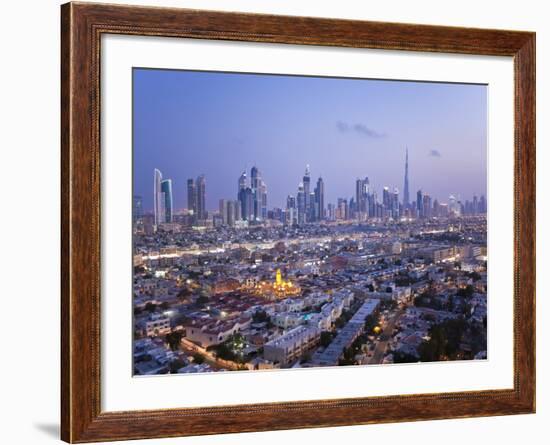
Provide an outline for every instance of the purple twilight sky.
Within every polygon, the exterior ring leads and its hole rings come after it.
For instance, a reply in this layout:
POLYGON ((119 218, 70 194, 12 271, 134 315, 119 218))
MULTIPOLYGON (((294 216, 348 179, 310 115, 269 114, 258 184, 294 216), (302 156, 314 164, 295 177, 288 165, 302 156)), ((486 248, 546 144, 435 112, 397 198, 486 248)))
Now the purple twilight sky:
POLYGON ((350 198, 354 195, 356 178, 368 176, 380 199, 383 186, 398 187, 402 199, 406 146, 409 150, 409 177, 411 202, 419 189, 444 203, 452 193, 464 200, 486 193, 487 93, 485 85, 479 85, 288 76, 145 69, 133 69, 133 86, 134 194, 142 196, 144 211, 152 210, 154 167, 173 180, 174 209, 186 208, 186 179, 205 174, 207 209, 217 209, 219 198, 236 199, 238 176, 246 168, 248 178, 252 165, 257 165, 268 188, 268 208, 285 206, 287 194, 295 195, 306 165, 310 165, 312 185, 322 175, 325 185, 325 203, 335 203, 338 197, 350 198))

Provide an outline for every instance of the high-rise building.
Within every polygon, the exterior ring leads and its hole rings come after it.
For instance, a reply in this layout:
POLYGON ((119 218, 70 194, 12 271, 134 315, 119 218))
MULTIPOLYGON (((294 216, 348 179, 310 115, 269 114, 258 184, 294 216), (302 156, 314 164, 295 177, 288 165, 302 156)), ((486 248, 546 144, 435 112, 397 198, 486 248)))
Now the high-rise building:
POLYGON ((306 221, 306 195, 304 185, 302 181, 298 186, 297 201, 297 221, 298 225, 303 225, 306 221))
POLYGON ((365 220, 369 215, 370 200, 369 191, 369 178, 365 177, 364 179, 357 179, 356 182, 355 204, 356 210, 356 215, 359 220, 365 220))
POLYGON ((260 187, 261 185, 261 175, 259 170, 255 165, 251 169, 251 185, 253 200, 253 220, 257 221, 260 219, 261 207, 260 187))
POLYGON ((238 192, 246 188, 247 179, 246 175, 246 171, 243 171, 239 177, 238 182, 238 192))
POLYGON ((196 199, 197 219, 201 221, 207 219, 206 208, 206 201, 205 188, 206 190, 205 175, 199 175, 196 180, 196 199))
POLYGON ((430 218, 431 216, 431 211, 432 207, 431 198, 428 194, 424 194, 422 198, 423 217, 426 218, 430 218))
POLYGON ((389 187, 386 186, 383 188, 382 203, 384 211, 384 217, 387 217, 391 215, 392 207, 392 199, 389 191, 389 187))
POLYGON ((309 220, 311 202, 310 201, 310 169, 309 164, 306 167, 305 173, 303 177, 303 189, 305 197, 304 206, 305 222, 309 220))
POLYGON ((349 219, 349 210, 348 203, 347 199, 343 198, 338 198, 338 203, 336 213, 337 211, 336 219, 347 220, 349 219))
POLYGON ((459 216, 460 214, 460 209, 458 203, 457 205, 457 200, 455 196, 450 194, 449 199, 448 208, 450 213, 455 216, 459 216))
POLYGON ((134 194, 133 199, 132 216, 132 220, 134 225, 140 223, 142 219, 143 214, 142 205, 142 197, 134 194))
POLYGON ((260 199, 260 215, 259 215, 261 220, 266 220, 267 218, 267 187, 266 183, 262 180, 260 182, 260 191, 259 195, 260 199))
POLYGON ((172 179, 166 179, 161 181, 161 188, 164 200, 164 220, 161 222, 169 223, 173 223, 173 204, 172 183, 172 179))
POLYGON ((311 221, 315 221, 315 192, 311 190, 309 197, 309 206, 308 213, 306 217, 308 221, 313 222, 311 221))
POLYGON ((484 194, 480 196, 478 207, 479 205, 479 213, 482 214, 486 214, 487 212, 487 202, 484 194))
POLYGON ((248 221, 252 221, 254 217, 254 209, 253 196, 252 191, 250 187, 246 187, 241 189, 239 193, 239 200, 241 213, 241 217, 240 219, 248 221))
POLYGON ((235 224, 236 219, 237 221, 238 211, 238 201, 230 200, 227 202, 226 209, 225 207, 226 214, 224 218, 225 220, 225 224, 226 224, 232 228, 235 224))
POLYGON ((408 161, 408 146, 406 149, 406 153, 405 172, 404 179, 403 200, 403 205, 404 209, 408 209, 410 205, 409 186, 409 182, 408 161))
POLYGON ((432 216, 437 217, 441 216, 440 207, 439 201, 436 199, 434 199, 433 205, 433 209, 432 216))
POLYGON ((397 219, 400 217, 399 204, 399 192, 397 188, 394 188, 394 192, 393 192, 391 209, 392 217, 393 219, 397 219))
POLYGON ((333 221, 336 219, 335 208, 334 204, 333 203, 329 203, 327 206, 327 218, 329 221, 333 221))
POLYGON ((296 198, 292 195, 288 195, 287 199, 286 214, 286 223, 289 225, 296 225, 298 220, 297 215, 297 205, 296 198))
POLYGON ((318 177, 317 183, 314 194, 315 198, 315 218, 318 222, 325 218, 324 191, 324 182, 322 177, 318 177))
POLYGON ((479 203, 477 195, 474 195, 473 198, 472 208, 472 212, 474 215, 480 213, 479 210, 479 203))
POLYGON ((227 224, 227 215, 228 201, 224 199, 220 199, 219 202, 219 213, 221 217, 222 221, 222 224, 227 224))
POLYGON ((197 192, 195 183, 194 179, 191 178, 187 180, 187 207, 188 211, 192 212, 195 218, 197 214, 197 192))
POLYGON ((154 169, 154 222, 155 226, 159 226, 161 224, 165 222, 165 200, 161 185, 162 183, 162 174, 159 169, 154 169))
POLYGON ((247 182, 246 171, 243 171, 239 177, 238 182, 237 199, 240 204, 240 209, 241 213, 239 219, 246 220, 245 215, 245 198, 247 182))
POLYGON ((422 190, 418 190, 417 193, 416 206, 417 204, 417 214, 418 218, 422 218, 424 217, 423 206, 423 199, 422 190))

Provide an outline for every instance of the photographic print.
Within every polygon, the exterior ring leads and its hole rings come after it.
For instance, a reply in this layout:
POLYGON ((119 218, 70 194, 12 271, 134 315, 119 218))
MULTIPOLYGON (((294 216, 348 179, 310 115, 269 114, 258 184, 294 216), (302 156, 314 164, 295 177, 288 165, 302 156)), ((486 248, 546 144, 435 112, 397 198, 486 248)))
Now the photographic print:
POLYGON ((133 375, 144 375, 301 369, 319 367, 384 365, 487 359, 487 85, 475 84, 133 68, 133 296, 133 375))

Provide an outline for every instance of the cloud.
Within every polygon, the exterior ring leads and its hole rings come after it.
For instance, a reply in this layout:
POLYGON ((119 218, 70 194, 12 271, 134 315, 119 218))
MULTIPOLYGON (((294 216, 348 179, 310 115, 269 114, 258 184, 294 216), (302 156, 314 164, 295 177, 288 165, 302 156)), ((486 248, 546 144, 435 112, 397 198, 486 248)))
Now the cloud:
POLYGON ((437 150, 433 149, 429 151, 428 156, 433 157, 437 157, 437 158, 441 157, 441 153, 437 150))
POLYGON ((384 138, 387 136, 385 133, 381 133, 371 128, 370 128, 363 124, 358 123, 354 124, 349 124, 345 122, 341 121, 337 121, 336 126, 339 131, 343 133, 353 132, 365 137, 372 138, 384 138))

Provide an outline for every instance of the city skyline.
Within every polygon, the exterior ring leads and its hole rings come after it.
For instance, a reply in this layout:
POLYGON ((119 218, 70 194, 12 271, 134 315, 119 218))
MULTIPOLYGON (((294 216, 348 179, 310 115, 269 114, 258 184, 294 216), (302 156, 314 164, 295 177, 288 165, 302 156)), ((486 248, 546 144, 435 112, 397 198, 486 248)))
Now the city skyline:
POLYGON ((187 374, 235 371, 289 370, 317 367, 385 365, 425 362, 487 359, 487 261, 486 86, 456 84, 134 69, 134 172, 132 242, 133 375, 187 374))
MULTIPOLYGON (((222 224, 234 226, 236 221, 260 222, 275 219, 293 225, 301 225, 312 222, 356 219, 362 221, 374 218, 426 218, 434 216, 446 216, 450 211, 456 215, 466 214, 471 215, 487 213, 487 203, 485 194, 476 194, 463 200, 460 196, 449 195, 448 200, 440 201, 425 190, 420 189, 415 192, 416 200, 410 200, 409 186, 408 149, 406 149, 404 173, 404 190, 402 195, 397 187, 391 189, 386 186, 380 192, 371 186, 369 177, 357 178, 355 182, 355 195, 351 197, 338 197, 335 203, 326 203, 324 179, 320 176, 315 182, 312 190, 310 166, 306 165, 304 175, 299 183, 296 192, 287 194, 286 207, 269 207, 267 184, 263 181, 260 169, 255 164, 250 170, 250 180, 244 170, 237 180, 236 199, 218 198, 218 208, 212 212, 205 208, 206 196, 206 178, 203 174, 187 180, 187 205, 184 210, 193 214, 194 223, 198 223, 216 215, 220 216, 222 224)), ((154 172, 153 198, 155 203, 153 211, 155 225, 174 221, 173 197, 172 184, 171 179, 163 179, 162 173, 155 167, 154 172)), ((142 204, 143 198, 134 194, 134 208, 138 202, 139 210, 134 216, 143 214, 142 204)))
POLYGON ((354 179, 368 177, 380 196, 384 186, 399 189, 400 201, 405 199, 403 167, 407 163, 410 177, 409 194, 413 199, 418 189, 428 190, 434 199, 445 202, 451 194, 462 200, 486 193, 486 90, 482 85, 431 84, 411 82, 299 77, 177 71, 134 70, 134 141, 134 194, 143 197, 143 211, 153 211, 154 205, 151 191, 151 171, 158 168, 172 183, 174 212, 187 207, 187 180, 202 175, 207 178, 206 211, 218 210, 219 199, 235 199, 234 189, 239 174, 255 165, 259 166, 269 191, 269 208, 285 208, 288 195, 295 194, 307 163, 311 166, 311 192, 318 178, 322 177, 326 188, 325 203, 336 203, 339 197, 349 199, 355 196, 354 179), (392 127, 389 119, 355 119, 350 116, 358 113, 357 106, 350 106, 349 119, 337 118, 345 113, 330 109, 320 117, 326 122, 327 114, 332 116, 327 126, 317 128, 317 139, 307 137, 318 125, 309 114, 315 114, 313 93, 328 85, 327 99, 317 98, 316 105, 335 106, 337 92, 347 95, 368 90, 371 105, 359 110, 369 114, 371 108, 393 99, 383 110, 402 109, 400 122, 392 127), (235 123, 230 132, 228 123, 213 119, 221 116, 224 104, 229 105, 240 93, 242 105, 251 104, 251 98, 262 85, 276 90, 270 94, 263 92, 264 98, 271 97, 275 102, 265 117, 258 116, 250 122, 249 111, 232 110, 227 119, 235 123), (428 135, 403 138, 396 127, 402 127, 404 135, 411 134, 411 120, 421 122, 417 130, 427 131, 425 122, 431 119, 434 134, 440 133, 443 123, 448 138, 453 142, 427 145, 428 135), (417 88, 424 90, 422 96, 427 105, 437 105, 440 119, 435 121, 435 110, 425 113, 424 119, 419 119, 418 112, 403 120, 406 111, 413 111, 419 93, 410 93, 417 88), (295 131, 295 123, 288 120, 288 104, 304 102, 302 112, 309 110, 304 116, 304 135, 295 131), (266 135, 267 123, 274 120, 284 136, 277 136, 278 144, 266 135), (202 104, 192 117, 186 111, 184 105, 197 105, 199 97, 209 98, 210 106, 202 104), (289 97, 289 87, 294 96, 277 101, 274 93, 283 91, 289 97), (172 137, 189 129, 189 142, 172 137), (296 88, 313 83, 309 93, 300 93, 296 88), (343 154, 329 159, 327 150, 332 148, 343 154), (311 141, 300 150, 295 146, 304 138, 311 141), (197 129, 202 128, 203 144, 197 144, 197 129), (215 140, 233 134, 224 144, 215 144, 215 140), (425 148, 411 148, 416 144, 414 139, 422 140, 425 148), (174 117, 175 108, 179 110, 175 116, 189 118, 178 123, 174 117), (394 88, 400 89, 401 97, 395 97, 394 88), (159 78, 167 80, 160 85, 159 78), (249 143, 254 138, 260 142, 249 143))

